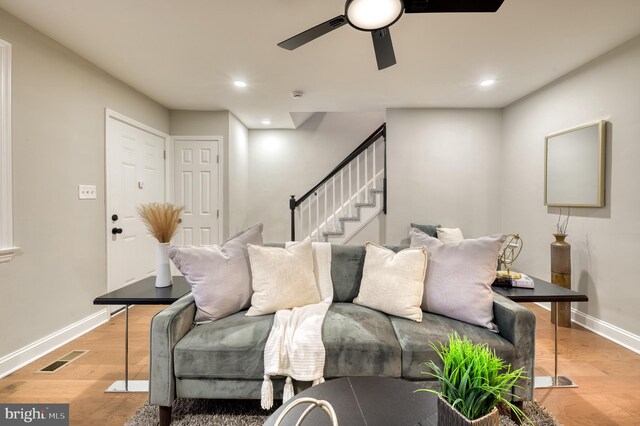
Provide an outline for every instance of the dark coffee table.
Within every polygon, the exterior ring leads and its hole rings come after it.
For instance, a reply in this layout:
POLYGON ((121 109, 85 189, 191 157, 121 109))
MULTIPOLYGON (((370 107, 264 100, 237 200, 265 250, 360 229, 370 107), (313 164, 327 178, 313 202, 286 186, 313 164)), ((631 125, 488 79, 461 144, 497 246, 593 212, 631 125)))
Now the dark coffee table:
POLYGON ((171 304, 183 296, 191 291, 191 287, 182 276, 176 276, 171 279, 173 283, 170 287, 155 288, 155 276, 151 276, 126 286, 103 295, 93 300, 94 305, 124 305, 125 319, 125 369, 124 380, 119 380, 113 383, 105 392, 148 392, 149 386, 148 380, 129 380, 128 375, 128 311, 130 305, 166 305, 171 304))
MULTIPOLYGON (((392 425, 429 426, 437 426, 437 396, 431 393, 425 392, 413 393, 420 388, 419 384, 399 379, 379 377, 346 377, 327 381, 327 382, 310 388, 296 395, 271 415, 263 425, 268 426, 273 426, 276 420, 285 407, 297 399, 307 397, 328 401, 333 407, 340 425, 357 426, 388 426, 392 425)), ((332 424, 327 415, 319 408, 315 408, 306 418, 302 425, 324 426, 332 424)), ((282 423, 283 426, 295 425, 305 409, 310 406, 307 404, 300 404, 294 408, 287 414, 282 423)))
MULTIPOLYGON (((588 295, 574 291, 531 276, 534 282, 534 289, 510 287, 493 287, 493 291, 506 297, 516 302, 584 302, 588 301, 588 295)), ((572 380, 565 376, 558 376, 558 303, 554 303, 556 320, 554 324, 554 376, 543 376, 535 377, 534 387, 537 388, 578 387, 572 380)))

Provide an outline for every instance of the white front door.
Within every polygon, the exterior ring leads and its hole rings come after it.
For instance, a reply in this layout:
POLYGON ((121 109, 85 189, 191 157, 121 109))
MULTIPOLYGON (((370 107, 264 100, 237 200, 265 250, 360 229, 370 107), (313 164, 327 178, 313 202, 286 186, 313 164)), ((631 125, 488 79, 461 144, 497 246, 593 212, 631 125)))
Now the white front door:
POLYGON ((221 141, 217 139, 189 138, 174 138, 174 199, 176 204, 184 207, 182 218, 182 224, 174 240, 176 244, 193 245, 202 245, 219 244, 221 236, 220 203, 221 192, 220 187, 221 178, 220 173, 220 149, 221 141))
POLYGON ((155 247, 157 242, 148 232, 136 210, 140 204, 152 202, 165 202, 165 170, 164 151, 167 136, 161 133, 114 113, 108 112, 106 127, 107 176, 106 187, 107 227, 108 290, 112 291, 151 275, 155 275, 155 247))

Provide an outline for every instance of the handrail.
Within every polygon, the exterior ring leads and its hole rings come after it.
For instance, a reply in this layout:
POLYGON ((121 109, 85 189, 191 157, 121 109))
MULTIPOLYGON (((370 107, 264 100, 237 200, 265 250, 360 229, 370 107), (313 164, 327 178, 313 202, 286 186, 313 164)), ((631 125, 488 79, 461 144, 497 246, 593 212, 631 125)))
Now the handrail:
MULTIPOLYGON (((365 151, 370 146, 381 137, 386 137, 386 123, 384 123, 368 137, 343 160, 323 179, 310 190, 301 197, 295 201, 295 207, 299 207, 301 203, 311 196, 319 188, 353 160, 361 153, 365 151)), ((293 200, 295 196, 291 196, 293 200)))
MULTIPOLYGON (((290 195, 289 205, 291 213, 291 241, 295 241, 295 209, 301 205, 306 200, 350 163, 377 141, 381 137, 386 138, 386 123, 384 123, 370 135, 343 160, 324 178, 300 198, 296 200, 295 195, 290 195)), ((383 199, 383 211, 386 215, 387 206, 386 187, 386 148, 384 154, 383 199)))

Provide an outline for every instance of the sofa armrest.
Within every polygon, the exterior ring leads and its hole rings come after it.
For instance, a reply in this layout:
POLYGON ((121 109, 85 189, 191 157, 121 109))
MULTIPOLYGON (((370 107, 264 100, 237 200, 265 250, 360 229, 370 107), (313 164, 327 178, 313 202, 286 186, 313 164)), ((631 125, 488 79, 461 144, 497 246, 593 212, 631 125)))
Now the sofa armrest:
POLYGON ((536 318, 533 312, 525 307, 501 295, 494 293, 494 320, 499 330, 500 335, 514 345, 516 353, 515 364, 518 368, 522 366, 524 374, 529 379, 521 380, 516 384, 522 388, 514 388, 513 392, 519 399, 526 400, 533 400, 533 385, 535 353, 535 334, 536 318))
POLYGON ((170 406, 176 397, 176 384, 173 361, 173 350, 176 344, 192 327, 195 316, 196 308, 193 296, 190 292, 165 309, 156 314, 152 320, 151 325, 150 358, 150 377, 149 403, 153 405, 170 406))

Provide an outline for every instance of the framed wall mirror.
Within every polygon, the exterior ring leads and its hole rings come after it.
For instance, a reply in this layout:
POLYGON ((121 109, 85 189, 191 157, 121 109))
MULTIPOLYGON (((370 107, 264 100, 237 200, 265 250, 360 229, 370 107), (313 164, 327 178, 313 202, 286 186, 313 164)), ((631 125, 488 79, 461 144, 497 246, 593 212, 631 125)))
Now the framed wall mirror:
POLYGON ((605 181, 605 144, 606 122, 604 120, 550 135, 545 138, 545 205, 561 207, 603 207, 605 203, 604 193, 605 181))

